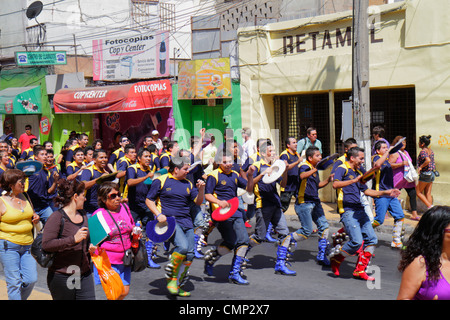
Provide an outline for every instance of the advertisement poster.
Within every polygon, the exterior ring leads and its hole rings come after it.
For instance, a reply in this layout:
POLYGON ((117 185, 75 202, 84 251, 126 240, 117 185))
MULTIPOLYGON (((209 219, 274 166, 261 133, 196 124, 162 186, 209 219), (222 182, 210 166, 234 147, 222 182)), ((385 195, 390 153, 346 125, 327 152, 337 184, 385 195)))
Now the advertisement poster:
POLYGON ((218 58, 216 59, 210 59, 186 61, 180 62, 179 66, 178 81, 178 99, 213 99, 232 98, 231 90, 230 63, 229 58, 218 58))
POLYGON ((42 113, 41 102, 41 92, 39 86, 34 86, 32 87, 8 88, 0 91, 0 114, 38 114, 42 113))
POLYGON ((116 37, 112 37, 104 39, 93 40, 93 81, 114 81, 136 79, 144 79, 169 76, 170 72, 169 49, 169 32, 165 31, 161 31, 154 34, 148 35, 135 35, 116 37))

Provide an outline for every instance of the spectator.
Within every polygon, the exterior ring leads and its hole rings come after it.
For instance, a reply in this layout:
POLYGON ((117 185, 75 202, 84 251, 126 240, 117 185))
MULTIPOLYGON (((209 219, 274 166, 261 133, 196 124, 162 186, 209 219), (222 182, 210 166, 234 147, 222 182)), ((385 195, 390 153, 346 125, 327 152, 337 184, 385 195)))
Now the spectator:
MULTIPOLYGON (((411 211, 411 220, 419 220, 420 218, 417 212, 416 189, 415 182, 408 182, 404 177, 404 168, 409 165, 412 160, 408 152, 405 150, 406 146, 406 140, 404 139, 402 148, 397 152, 389 156, 389 161, 393 170, 394 187, 400 190, 403 189, 407 192, 409 199, 411 211)), ((395 145, 403 136, 398 136, 392 141, 392 145, 395 145)))
POLYGON ((0 179, 0 183, 6 194, 0 197, 0 214, 1 218, 0 229, 0 258, 5 276, 6 282, 6 287, 9 300, 26 300, 30 295, 37 280, 37 270, 36 261, 32 256, 30 252, 31 245, 33 241, 33 225, 39 221, 39 217, 34 211, 31 205, 24 195, 25 175, 21 170, 15 169, 9 169, 3 173, 0 179))
POLYGON ((379 126, 375 126, 372 131, 372 135, 374 140, 374 143, 372 149, 372 156, 376 154, 375 145, 379 140, 383 141, 387 144, 388 150, 390 146, 390 145, 388 141, 384 138, 385 134, 385 131, 383 127, 379 126))
POLYGON ((243 151, 241 158, 242 163, 245 163, 246 159, 248 158, 257 152, 256 144, 253 139, 252 140, 251 133, 252 133, 250 128, 247 127, 242 129, 242 137, 244 141, 244 143, 242 147, 243 151))
POLYGON ((59 179, 57 187, 57 195, 55 199, 55 206, 61 208, 55 211, 49 219, 44 230, 42 248, 48 252, 55 252, 54 260, 47 274, 47 284, 53 300, 95 300, 95 290, 90 261, 90 255, 89 250, 95 251, 96 247, 89 243, 88 228, 87 218, 83 209, 85 198, 84 194, 85 188, 84 184, 78 180, 68 181, 64 179, 59 179), (73 275, 74 266, 79 273, 79 286, 68 286, 70 279, 73 275), (63 229, 60 236, 59 236, 62 219, 64 219, 63 229))
POLYGON ((403 273, 397 300, 450 300, 450 265, 447 260, 450 255, 450 207, 446 206, 436 206, 425 212, 410 237, 406 245, 406 249, 402 252, 402 256, 398 268, 403 273))
POLYGON ((316 128, 310 126, 307 130, 307 137, 305 137, 299 140, 297 144, 297 151, 300 156, 305 160, 305 156, 306 148, 307 150, 310 146, 314 146, 318 148, 321 154, 323 153, 322 149, 322 145, 321 141, 317 139, 317 132, 316 128))
MULTIPOLYGON (((122 199, 119 190, 119 185, 113 182, 104 182, 100 187, 98 191, 98 201, 99 209, 94 212, 94 215, 98 214, 102 214, 111 231, 109 234, 109 240, 103 242, 100 247, 104 248, 111 263, 111 266, 120 276, 124 285, 124 291, 118 300, 122 300, 128 295, 130 286, 131 274, 131 267, 123 265, 123 259, 126 251, 131 248, 131 233, 135 224, 128 207, 122 203, 122 199)), ((96 274, 95 278, 96 284, 101 284, 96 274)))
POLYGON ((30 148, 30 140, 34 138, 35 139, 37 140, 37 136, 33 135, 31 131, 32 129, 31 124, 30 126, 29 124, 25 126, 25 133, 21 134, 18 141, 19 143, 19 147, 22 151, 27 149, 30 148))
POLYGON ((420 151, 417 164, 418 168, 417 172, 419 175, 419 180, 418 184, 416 188, 417 197, 429 208, 433 205, 433 200, 431 195, 432 185, 435 178, 435 173, 434 173, 436 169, 433 149, 432 151, 430 147, 431 139, 430 135, 426 136, 422 135, 419 139, 419 146, 422 150, 420 151))

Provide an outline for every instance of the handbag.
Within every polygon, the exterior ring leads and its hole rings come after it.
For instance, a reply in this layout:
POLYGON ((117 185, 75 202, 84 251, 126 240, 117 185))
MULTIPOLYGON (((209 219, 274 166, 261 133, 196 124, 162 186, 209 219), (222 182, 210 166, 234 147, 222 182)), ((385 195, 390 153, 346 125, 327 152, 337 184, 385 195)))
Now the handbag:
POLYGON ((409 182, 417 182, 418 178, 418 174, 409 158, 400 151, 399 152, 400 156, 402 159, 403 161, 403 157, 402 154, 404 155, 408 163, 408 165, 406 166, 404 166, 404 179, 409 182))
POLYGON ((97 250, 97 253, 92 253, 91 256, 93 262, 98 272, 102 287, 108 300, 117 300, 122 294, 124 290, 124 286, 119 274, 113 269, 112 269, 110 261, 106 252, 103 248, 99 247, 97 250))
POLYGON ((148 255, 147 250, 145 244, 145 239, 141 238, 138 243, 139 243, 139 245, 136 251, 137 252, 133 252, 133 259, 131 269, 132 272, 139 272, 145 270, 148 264, 148 255))
MULTIPOLYGON (((48 268, 52 266, 54 258, 56 253, 54 252, 48 252, 42 249, 42 245, 43 233, 43 229, 38 232, 30 248, 30 252, 33 257, 40 266, 44 268, 48 268)), ((63 216, 61 216, 60 229, 59 228, 58 238, 60 238, 62 234, 64 227, 64 222, 65 220, 63 216)))

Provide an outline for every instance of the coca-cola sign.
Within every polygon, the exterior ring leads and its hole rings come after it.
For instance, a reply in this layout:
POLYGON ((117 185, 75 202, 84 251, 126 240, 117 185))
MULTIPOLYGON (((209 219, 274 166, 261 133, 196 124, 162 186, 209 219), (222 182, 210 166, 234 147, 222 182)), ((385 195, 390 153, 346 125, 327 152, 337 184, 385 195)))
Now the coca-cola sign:
POLYGON ((54 97, 53 101, 56 113, 98 113, 119 112, 144 110, 156 108, 172 107, 172 88, 169 80, 161 80, 157 81, 146 81, 133 84, 77 89, 62 89, 57 91, 54 97))

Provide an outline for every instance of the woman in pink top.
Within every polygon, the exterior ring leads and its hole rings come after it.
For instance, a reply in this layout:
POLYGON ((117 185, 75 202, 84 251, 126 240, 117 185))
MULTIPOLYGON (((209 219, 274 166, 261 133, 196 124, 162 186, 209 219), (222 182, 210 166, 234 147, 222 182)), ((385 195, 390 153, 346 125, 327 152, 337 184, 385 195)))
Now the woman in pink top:
MULTIPOLYGON (((405 150, 406 146, 406 140, 403 141, 403 146, 398 152, 394 153, 389 156, 389 162, 393 170, 394 187, 398 189, 405 189, 408 195, 410 203, 411 211, 411 220, 419 220, 420 218, 418 215, 417 210, 416 187, 415 182, 408 182, 404 177, 404 169, 408 164, 408 160, 412 162, 412 160, 408 152, 405 150)), ((402 136, 398 136, 393 140, 391 145, 396 145, 399 140, 403 138, 402 136)))
POLYGON ((397 299, 402 300, 450 300, 450 206, 434 206, 426 212, 423 215, 409 239, 405 249, 402 253, 402 257, 398 269, 403 273, 400 287, 397 299))
MULTIPOLYGON (((124 291, 119 299, 120 301, 127 296, 129 292, 130 281, 131 277, 131 266, 123 266, 123 259, 126 251, 131 248, 131 233, 135 224, 127 205, 123 204, 118 184, 111 182, 105 182, 99 187, 98 194, 98 200, 100 208, 96 210, 93 214, 102 214, 110 229, 109 239, 101 244, 100 247, 105 249, 113 269, 120 275, 124 285, 124 291)), ((96 284, 100 284, 97 272, 96 273, 96 284)))

